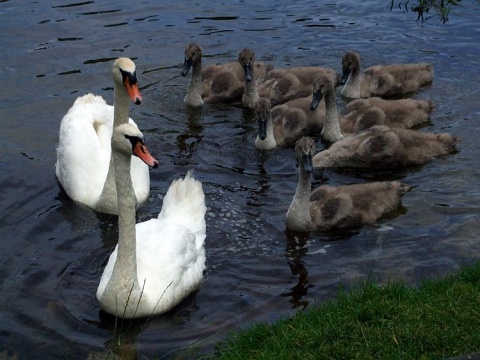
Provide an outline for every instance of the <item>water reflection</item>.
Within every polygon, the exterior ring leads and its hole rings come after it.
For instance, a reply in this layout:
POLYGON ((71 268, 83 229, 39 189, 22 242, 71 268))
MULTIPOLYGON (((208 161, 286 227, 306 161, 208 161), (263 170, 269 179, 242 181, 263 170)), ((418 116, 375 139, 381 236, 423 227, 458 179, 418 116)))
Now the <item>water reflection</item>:
MULTIPOLYGON (((195 155, 197 146, 204 136, 204 129, 203 125, 199 121, 202 115, 202 108, 190 108, 186 109, 187 115, 186 124, 186 128, 183 133, 177 136, 177 144, 179 152, 184 157, 189 160, 195 155)), ((186 161, 184 165, 189 165, 189 161, 186 161)))
POLYGON ((102 353, 95 355, 92 354, 87 358, 92 360, 103 359, 103 358, 107 359, 130 360, 136 360, 138 357, 137 343, 135 338, 131 339, 126 337, 122 334, 116 334, 113 339, 105 343, 105 347, 108 351, 106 354, 102 353))
POLYGON ((308 306, 309 302, 308 300, 302 298, 307 295, 308 289, 312 288, 315 285, 309 283, 308 274, 303 258, 306 254, 308 250, 308 242, 310 237, 308 233, 304 234, 287 229, 285 232, 286 242, 285 256, 288 260, 288 265, 293 276, 298 278, 297 283, 286 292, 282 293, 281 296, 289 298, 289 303, 291 303, 293 308, 300 308, 304 309, 308 306))
MULTIPOLYGON (((118 319, 100 310, 99 317, 100 321, 99 326, 104 329, 106 329, 112 334, 112 338, 104 342, 104 347, 108 350, 106 356, 116 359, 116 358, 124 360, 137 359, 137 339, 147 325, 149 319, 132 320, 118 319)), ((96 360, 99 357, 95 357, 96 360)))

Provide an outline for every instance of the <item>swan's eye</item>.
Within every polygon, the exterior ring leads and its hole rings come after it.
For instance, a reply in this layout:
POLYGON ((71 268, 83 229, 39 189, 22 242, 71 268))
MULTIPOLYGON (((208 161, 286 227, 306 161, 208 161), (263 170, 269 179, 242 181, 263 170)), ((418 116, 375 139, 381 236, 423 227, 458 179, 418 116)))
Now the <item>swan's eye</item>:
POLYGON ((124 135, 126 139, 128 139, 130 142, 132 146, 132 150, 138 143, 141 143, 143 145, 145 144, 144 139, 140 137, 136 136, 124 135))
POLYGON ((122 82, 126 82, 124 81, 128 78, 131 86, 132 85, 136 83, 137 83, 136 71, 133 72, 133 73, 120 69, 120 70, 122 77, 122 82))

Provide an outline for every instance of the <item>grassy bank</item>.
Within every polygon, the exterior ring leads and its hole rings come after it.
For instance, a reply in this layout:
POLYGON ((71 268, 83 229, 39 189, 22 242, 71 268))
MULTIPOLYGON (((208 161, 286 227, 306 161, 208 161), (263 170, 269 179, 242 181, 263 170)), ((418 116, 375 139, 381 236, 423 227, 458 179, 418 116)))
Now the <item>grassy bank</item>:
POLYGON ((341 291, 335 299, 298 313, 291 319, 285 319, 271 325, 258 324, 249 329, 231 334, 224 342, 219 345, 215 354, 203 358, 238 359, 410 359, 439 359, 480 351, 480 261, 472 267, 462 266, 459 270, 445 278, 425 281, 415 288, 404 284, 392 283, 385 286, 380 286, 368 281, 363 282, 353 289, 341 291))

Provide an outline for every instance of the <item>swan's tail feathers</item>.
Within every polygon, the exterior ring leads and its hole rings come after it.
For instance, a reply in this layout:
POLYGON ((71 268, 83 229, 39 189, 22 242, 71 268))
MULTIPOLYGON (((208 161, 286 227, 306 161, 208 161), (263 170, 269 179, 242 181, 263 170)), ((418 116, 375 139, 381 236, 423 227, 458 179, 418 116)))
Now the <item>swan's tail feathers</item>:
POLYGON ((433 80, 434 72, 434 70, 433 65, 429 64, 426 65, 426 70, 430 75, 430 81, 433 80))
POLYGON ((74 105, 79 104, 91 104, 93 103, 106 104, 105 100, 101 97, 103 96, 97 96, 91 93, 88 93, 88 94, 78 97, 74 103, 74 105))
POLYGON ((430 115, 432 114, 435 108, 435 103, 433 101, 429 100, 425 100, 424 105, 424 110, 430 115))
POLYGON ((163 219, 177 223, 186 227, 196 234, 197 240, 200 240, 201 244, 197 244, 197 248, 202 245, 205 237, 206 229, 205 216, 206 212, 205 197, 203 190, 202 183, 193 177, 193 171, 189 170, 184 179, 178 179, 173 181, 168 190, 163 200, 163 206, 158 218, 163 219))
POLYGON ((443 145, 446 154, 450 153, 454 153, 457 151, 456 146, 460 141, 460 137, 446 133, 439 133, 441 134, 437 134, 438 139, 443 145))
POLYGON ((402 195, 407 192, 411 191, 413 188, 413 186, 403 183, 396 181, 394 181, 391 183, 394 188, 398 191, 400 195, 402 195))

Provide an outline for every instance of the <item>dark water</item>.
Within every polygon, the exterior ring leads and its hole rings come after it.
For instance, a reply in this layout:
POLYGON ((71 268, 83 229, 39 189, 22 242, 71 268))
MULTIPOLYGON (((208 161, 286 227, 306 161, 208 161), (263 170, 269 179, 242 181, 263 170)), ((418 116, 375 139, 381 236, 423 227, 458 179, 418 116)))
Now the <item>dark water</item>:
POLYGON ((480 257, 479 165, 480 69, 479 61, 480 13, 477 1, 465 1, 450 14, 450 22, 444 25, 436 16, 421 24, 414 13, 390 8, 390 2, 366 1, 301 2, 281 1, 196 2, 184 1, 56 1, 32 2, 0 1, 1 56, 0 89, 0 222, 2 250, 0 256, 0 355, 20 359, 113 358, 113 351, 124 351, 124 358, 194 358, 197 353, 209 352, 227 332, 257 321, 272 321, 332 297, 340 286, 370 276, 384 283, 390 279, 416 284, 424 277, 441 275, 480 257), (399 179, 417 188, 404 196, 402 209, 376 226, 344 233, 299 235, 286 233, 283 220, 298 179, 292 148, 263 153, 253 149, 256 127, 253 114, 236 106, 208 105, 198 112, 185 109, 182 102, 188 80, 179 76, 185 45, 194 40, 203 46, 207 63, 234 60, 241 47, 252 47, 259 59, 280 67, 292 65, 322 65, 340 69, 340 58, 345 49, 359 50, 366 66, 381 63, 427 61, 435 65, 435 83, 415 96, 432 99, 437 105, 431 124, 420 131, 447 131, 460 136, 459 153, 438 159, 418 169, 378 174, 330 170, 316 174, 316 186, 324 181, 334 185, 368 180, 399 179), (151 171, 152 189, 148 203, 138 211, 139 222, 158 214, 162 197, 171 181, 192 167, 204 185, 208 205, 206 246, 209 266, 201 289, 169 313, 146 321, 115 323, 114 319, 101 313, 94 294, 106 260, 116 242, 116 218, 95 213, 71 202, 61 190, 54 176, 55 151, 60 120, 77 97, 91 91, 113 103, 113 92, 110 71, 113 58, 131 56, 137 64, 144 102, 130 112, 145 134, 151 151, 163 165, 151 171))

